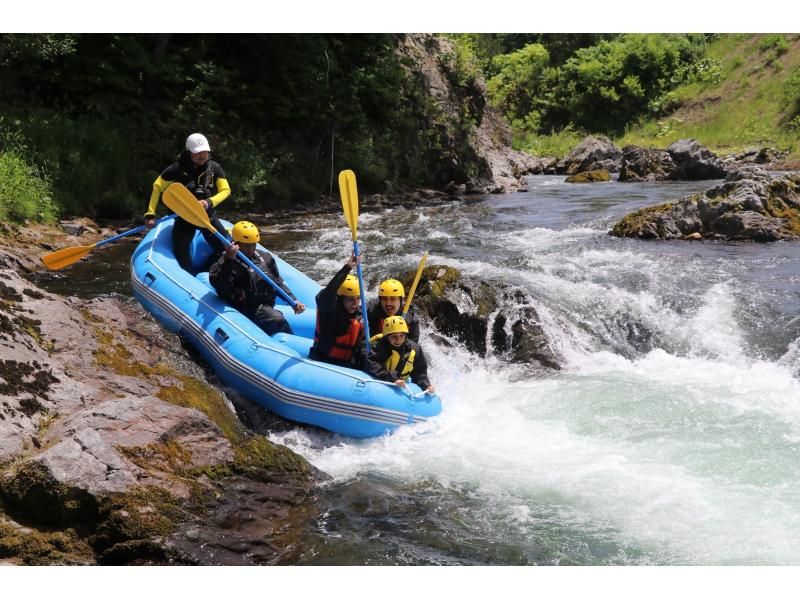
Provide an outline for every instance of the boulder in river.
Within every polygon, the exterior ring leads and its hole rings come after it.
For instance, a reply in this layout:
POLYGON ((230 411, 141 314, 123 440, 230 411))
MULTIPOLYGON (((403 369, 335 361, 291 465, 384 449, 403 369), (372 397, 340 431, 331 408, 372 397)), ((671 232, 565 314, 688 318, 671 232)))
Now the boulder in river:
POLYGON ((622 153, 606 136, 593 137, 589 136, 582 141, 564 158, 556 163, 556 172, 569 175, 587 171, 601 169, 611 172, 619 172, 622 153))
POLYGON ((800 173, 773 176, 758 167, 746 166, 728 177, 724 183, 701 193, 692 195, 675 202, 644 208, 626 216, 615 225, 610 233, 615 236, 648 239, 699 239, 749 240, 763 242, 782 240, 794 240, 800 238, 800 173))
MULTIPOLYGON (((457 269, 442 265, 432 265, 424 268, 413 302, 419 311, 430 319, 446 340, 453 339, 464 344, 468 350, 484 357, 491 351, 517 363, 537 363, 547 368, 560 369, 560 360, 551 348, 542 328, 536 310, 524 293, 505 284, 466 280, 457 269)), ((415 274, 412 270, 399 278, 408 289, 415 274)))

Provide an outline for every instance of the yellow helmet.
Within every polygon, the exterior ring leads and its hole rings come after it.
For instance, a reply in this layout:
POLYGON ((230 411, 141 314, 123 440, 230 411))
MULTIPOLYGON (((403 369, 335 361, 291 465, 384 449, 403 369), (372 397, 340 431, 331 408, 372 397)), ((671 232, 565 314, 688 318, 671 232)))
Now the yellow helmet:
POLYGON ((360 288, 358 280, 354 275, 347 275, 345 281, 341 284, 337 290, 337 295, 341 296, 356 297, 360 297, 360 288))
POLYGON ((408 334, 409 331, 408 326, 405 320, 402 316, 390 316, 383 320, 383 334, 387 335, 395 333, 403 333, 408 334))
POLYGON ((404 288, 401 282, 395 279, 387 279, 380 284, 379 289, 379 297, 405 297, 405 293, 404 288))
POLYGON ((252 223, 248 221, 239 221, 233 226, 232 233, 233 240, 237 243, 256 243, 260 241, 260 234, 258 228, 252 223))

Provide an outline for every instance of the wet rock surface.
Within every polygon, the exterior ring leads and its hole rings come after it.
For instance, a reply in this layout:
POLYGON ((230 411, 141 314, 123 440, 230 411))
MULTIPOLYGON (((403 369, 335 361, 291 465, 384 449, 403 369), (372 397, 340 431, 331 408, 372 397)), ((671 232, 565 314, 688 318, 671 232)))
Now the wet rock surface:
POLYGON ((800 174, 773 175, 758 167, 745 165, 729 176, 725 182, 702 193, 693 195, 675 202, 642 209, 626 216, 616 224, 610 233, 615 236, 648 239, 689 239, 748 240, 762 242, 800 239, 800 174))
POLYGON ((597 137, 589 136, 582 141, 564 158, 558 161, 555 168, 559 174, 572 175, 593 170, 605 170, 609 172, 619 172, 622 153, 607 137, 601 136, 597 137))
POLYGON ((95 243, 91 232, 81 231, 80 239, 64 239, 60 230, 35 227, 7 235, 0 244, 0 523, 0 557, 10 562, 35 564, 148 563, 154 562, 251 564, 277 562, 290 552, 303 523, 313 513, 313 494, 318 474, 299 456, 258 436, 241 423, 225 396, 206 381, 207 374, 195 364, 177 337, 165 332, 134 303, 110 297, 87 300, 56 295, 38 289, 22 276, 38 269, 38 255, 56 246, 95 243), (183 542, 190 530, 198 530, 197 542, 183 542))
MULTIPOLYGON (((560 369, 560 360, 552 349, 540 324, 538 315, 530 300, 524 293, 505 284, 495 285, 465 279, 457 269, 441 265, 432 265, 424 268, 415 295, 414 301, 418 311, 431 320, 446 342, 450 339, 464 344, 467 349, 481 356, 486 356, 490 351, 516 363, 536 364, 549 369, 560 369)), ((415 272, 407 272, 399 278, 407 289, 411 285, 415 272)))

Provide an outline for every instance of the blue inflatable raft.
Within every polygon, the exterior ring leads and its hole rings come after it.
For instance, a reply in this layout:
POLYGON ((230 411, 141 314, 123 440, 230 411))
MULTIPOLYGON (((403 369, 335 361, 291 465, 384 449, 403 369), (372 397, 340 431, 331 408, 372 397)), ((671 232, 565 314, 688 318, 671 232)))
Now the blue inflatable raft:
MULTIPOLYGON (((174 220, 162 222, 146 235, 133 254, 131 264, 131 277, 134 294, 148 312, 169 330, 180 334, 201 353, 225 384, 255 403, 284 418, 320 427, 335 433, 358 438, 379 436, 405 424, 421 422, 442 412, 439 396, 424 394, 415 384, 408 384, 408 392, 386 382, 374 379, 364 372, 311 360, 307 356, 312 343, 316 318, 315 297, 321 286, 275 255, 281 275, 298 299, 307 306, 306 312, 298 315, 279 298, 276 307, 286 316, 295 334, 280 333, 270 337, 237 310, 225 304, 216 294, 205 273, 194 276, 179 267, 172 251, 172 227, 174 220)), ((210 256, 210 249, 200 234, 196 234, 191 249, 194 263, 203 263, 210 256)))

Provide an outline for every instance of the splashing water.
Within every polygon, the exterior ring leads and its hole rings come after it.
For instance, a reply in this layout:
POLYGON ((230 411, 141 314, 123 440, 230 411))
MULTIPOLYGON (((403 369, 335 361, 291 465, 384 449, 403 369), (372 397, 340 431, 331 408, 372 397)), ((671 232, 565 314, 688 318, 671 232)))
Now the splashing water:
MULTIPOLYGON (((611 238, 606 233, 614 219, 635 208, 674 199, 712 184, 610 184, 572 188, 554 177, 537 177, 530 192, 460 204, 391 210, 392 235, 366 233, 365 273, 372 287, 383 277, 415 268, 422 251, 430 249, 429 263, 456 266, 466 277, 506 283, 524 289, 535 306, 551 344, 565 359, 565 369, 543 377, 524 365, 511 365, 492 355, 482 360, 458 346, 444 347, 430 341, 430 329, 422 333, 433 379, 444 400, 445 412, 435 420, 371 441, 352 441, 305 429, 273 434, 272 439, 290 446, 332 477, 321 499, 323 512, 298 563, 375 563, 800 564, 800 307, 795 270, 800 250, 791 244, 651 243, 611 238)), ((305 223, 316 230, 318 242, 299 247, 291 260, 322 281, 346 258, 346 235, 331 218, 305 223), (330 259, 332 240, 342 243, 341 259, 330 259)))

